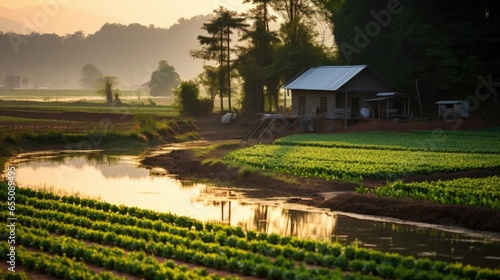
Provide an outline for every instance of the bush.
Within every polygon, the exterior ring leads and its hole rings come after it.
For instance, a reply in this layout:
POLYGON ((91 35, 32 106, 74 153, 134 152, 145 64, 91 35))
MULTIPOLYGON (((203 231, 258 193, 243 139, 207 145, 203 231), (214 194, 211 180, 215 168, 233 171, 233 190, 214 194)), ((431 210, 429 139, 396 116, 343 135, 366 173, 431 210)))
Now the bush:
POLYGON ((183 81, 175 93, 176 101, 176 105, 181 115, 189 115, 189 116, 210 114, 213 109, 213 103, 211 99, 206 98, 200 99, 199 94, 198 84, 193 81, 183 81))
POLYGON ((203 98, 198 100, 198 114, 202 115, 206 115, 212 113, 214 107, 213 102, 210 98, 203 98))

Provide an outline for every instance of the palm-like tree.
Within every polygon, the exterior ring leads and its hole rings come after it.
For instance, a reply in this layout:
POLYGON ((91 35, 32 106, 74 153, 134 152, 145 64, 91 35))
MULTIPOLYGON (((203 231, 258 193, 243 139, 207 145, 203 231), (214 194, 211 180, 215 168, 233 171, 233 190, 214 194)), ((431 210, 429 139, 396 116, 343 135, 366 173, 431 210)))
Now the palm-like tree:
POLYGON ((242 28, 247 25, 244 23, 245 19, 237 16, 236 12, 230 11, 220 6, 218 10, 214 10, 215 16, 210 22, 203 24, 202 29, 212 36, 198 36, 198 40, 202 46, 201 50, 192 51, 191 54, 193 57, 207 60, 217 60, 219 65, 219 92, 221 101, 221 111, 224 111, 223 102, 224 95, 228 95, 229 111, 231 111, 231 78, 230 74, 231 70, 231 35, 234 29, 242 28))

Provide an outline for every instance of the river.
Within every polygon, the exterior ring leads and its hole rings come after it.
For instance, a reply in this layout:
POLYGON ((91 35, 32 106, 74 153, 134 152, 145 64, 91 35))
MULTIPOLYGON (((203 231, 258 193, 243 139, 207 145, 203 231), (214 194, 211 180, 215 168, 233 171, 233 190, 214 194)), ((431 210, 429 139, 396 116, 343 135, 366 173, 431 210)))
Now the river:
MULTIPOLYGON (((10 160, 6 166, 16 165, 17 185, 38 189, 44 189, 60 194, 77 194, 83 197, 95 198, 115 204, 120 204, 188 216, 203 221, 210 221, 239 226, 246 230, 252 230, 311 239, 349 244, 355 242, 361 246, 387 252, 396 252, 403 255, 412 255, 450 262, 456 261, 478 266, 500 268, 500 234, 408 222, 398 220, 333 211, 286 202, 286 198, 258 199, 250 197, 244 189, 196 183, 179 179, 163 170, 150 170, 140 166, 139 161, 145 154, 138 151, 123 152, 109 151, 59 151, 50 152, 22 154, 10 160)), ((180 145, 167 146, 151 153, 163 153, 181 147, 180 145)))

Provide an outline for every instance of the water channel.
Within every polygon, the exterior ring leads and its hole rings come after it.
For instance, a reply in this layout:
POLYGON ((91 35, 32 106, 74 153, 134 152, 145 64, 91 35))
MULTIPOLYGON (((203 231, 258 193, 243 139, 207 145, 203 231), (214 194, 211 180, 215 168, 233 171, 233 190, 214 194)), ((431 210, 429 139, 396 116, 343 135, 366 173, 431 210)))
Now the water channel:
MULTIPOLYGON (((412 223, 384 218, 343 213, 296 204, 286 203, 286 198, 256 199, 249 197, 243 189, 202 184, 179 180, 166 172, 157 170, 152 171, 139 166, 139 161, 142 156, 137 152, 121 153, 106 151, 64 151, 24 154, 12 158, 6 166, 12 165, 16 166, 17 185, 40 189, 44 188, 61 194, 78 194, 84 197, 97 198, 107 202, 184 215, 204 221, 214 221, 241 227, 245 230, 252 230, 326 241, 337 241, 347 245, 356 242, 361 246, 372 248, 383 251, 423 257, 450 262, 458 261, 468 264, 485 267, 500 268, 500 234, 412 223)), ((161 149, 155 153, 167 152, 177 147, 173 146, 161 149)))

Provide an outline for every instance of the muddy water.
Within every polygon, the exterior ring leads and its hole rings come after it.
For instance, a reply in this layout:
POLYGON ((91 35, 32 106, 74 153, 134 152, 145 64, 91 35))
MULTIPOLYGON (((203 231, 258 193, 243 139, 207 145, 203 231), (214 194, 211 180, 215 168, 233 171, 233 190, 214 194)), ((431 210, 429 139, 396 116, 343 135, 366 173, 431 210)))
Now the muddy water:
MULTIPOLYGON (((97 198, 112 203, 126 205, 189 216, 204 221, 214 221, 253 230, 327 241, 338 241, 345 244, 356 242, 361 246, 408 255, 420 256, 447 261, 460 261, 467 264, 489 267, 500 267, 500 234, 470 231, 462 229, 438 227, 346 213, 332 212, 328 210, 286 203, 284 198, 268 199, 253 199, 245 195, 244 190, 196 183, 179 180, 162 170, 148 170, 138 165, 139 159, 138 152, 117 154, 99 151, 69 152, 25 154, 12 159, 8 165, 15 165, 18 185, 36 188, 45 188, 57 193, 68 194, 78 194, 85 197, 97 198)), ((156 153, 167 152, 178 147, 173 146, 156 151, 156 153)))

